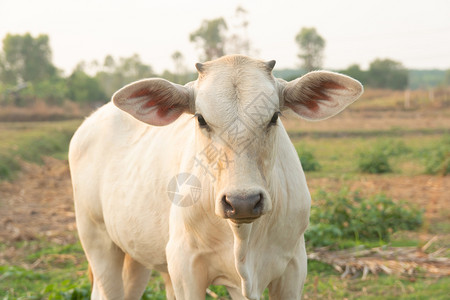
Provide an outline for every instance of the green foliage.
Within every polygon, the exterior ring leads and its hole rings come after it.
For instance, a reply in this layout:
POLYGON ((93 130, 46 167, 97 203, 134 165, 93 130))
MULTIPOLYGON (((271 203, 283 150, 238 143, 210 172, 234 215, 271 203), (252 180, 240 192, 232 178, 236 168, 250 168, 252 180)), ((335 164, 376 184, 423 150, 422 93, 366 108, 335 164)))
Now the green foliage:
POLYGON ((445 75, 446 77, 446 72, 442 70, 409 70, 409 82, 408 87, 411 89, 427 89, 431 87, 435 87, 443 84, 449 86, 450 86, 450 75, 449 80, 446 84, 445 75))
POLYGON ((425 161, 425 171, 427 174, 431 174, 446 175, 450 174, 450 135, 445 135, 439 142, 425 150, 422 157, 425 161))
POLYGON ((297 56, 303 60, 303 68, 309 71, 320 69, 322 65, 323 55, 324 48, 326 43, 323 37, 320 36, 314 27, 309 28, 305 27, 300 30, 300 32, 296 35, 295 40, 299 47, 302 52, 297 56))
POLYGON ((46 103, 56 105, 62 105, 65 100, 66 100, 68 92, 68 87, 66 82, 63 78, 59 77, 54 77, 37 83, 33 85, 33 92, 35 96, 39 99, 44 99, 46 103))
POLYGON ((76 102, 82 103, 103 102, 108 98, 103 91, 101 87, 98 79, 91 77, 81 70, 75 70, 69 77, 67 80, 68 93, 68 97, 72 100, 76 102))
POLYGON ((241 6, 237 6, 235 10, 235 15, 230 19, 231 29, 231 33, 227 38, 226 53, 237 53, 249 56, 251 56, 254 51, 252 51, 251 42, 249 38, 248 29, 249 24, 248 15, 248 11, 241 6))
POLYGON ((403 141, 397 141, 390 139, 384 140, 379 140, 376 144, 372 145, 370 149, 363 149, 358 151, 358 161, 357 159, 358 168, 361 172, 377 174, 387 173, 393 171, 388 160, 392 157, 408 154, 411 150, 407 147, 403 141))
POLYGON ((433 278, 414 278, 382 275, 370 277, 364 280, 358 278, 346 279, 342 279, 340 274, 328 274, 324 272, 317 274, 307 272, 308 275, 303 294, 305 299, 318 299, 377 300, 381 299, 392 300, 447 300, 450 292, 450 277, 444 277, 439 279, 433 278))
POLYGON ((22 159, 27 161, 41 163, 43 156, 49 156, 61 152, 66 152, 68 148, 69 143, 72 133, 70 132, 59 131, 55 131, 47 135, 41 136, 24 141, 18 148, 15 153, 22 159))
POLYGON ((49 272, 45 272, 25 269, 17 266, 0 266, 0 273, 3 284, 0 284, 0 288, 4 293, 2 299, 38 299, 61 300, 86 300, 90 299, 90 285, 84 280, 78 280, 74 281, 69 279, 56 281, 49 272), (27 296, 24 298, 19 296, 27 296))
POLYGON ((392 171, 391 167, 389 163, 389 156, 384 152, 379 149, 368 150, 360 151, 357 162, 358 166, 358 169, 362 172, 374 174, 378 174, 387 173, 392 171))
POLYGON ((359 171, 367 173, 375 174, 379 174, 393 172, 390 163, 390 158, 399 156, 407 154, 412 151, 407 147, 403 141, 396 141, 392 139, 385 139, 383 140, 379 140, 376 144, 372 145, 370 149, 362 149, 358 151, 358 156, 357 163, 359 171))
POLYGON ((225 48, 226 40, 225 33, 228 29, 227 24, 224 18, 220 17, 220 18, 209 20, 204 20, 199 28, 195 31, 190 34, 190 41, 197 44, 198 48, 205 52, 201 55, 200 60, 206 60, 208 61, 223 56, 225 53, 225 48))
POLYGON ((42 293, 44 297, 45 296, 50 300, 90 300, 91 289, 90 284, 84 284, 80 286, 80 284, 72 282, 69 280, 65 280, 58 285, 54 284, 50 284, 46 286, 42 293))
POLYGON ((321 167, 319 163, 312 152, 306 149, 302 148, 303 149, 297 149, 297 152, 301 162, 303 170, 306 171, 316 171, 320 170, 321 167))
MULTIPOLYGON (((376 59, 370 63, 369 70, 366 71, 361 69, 359 65, 355 64, 348 67, 347 69, 341 70, 338 72, 345 74, 358 80, 363 84, 373 88, 398 90, 402 90, 408 87, 409 83, 410 72, 399 62, 389 59, 376 59)), ((414 86, 417 86, 417 75, 414 78, 414 86)), ((413 72, 414 76, 418 74, 417 72, 413 72)))
POLYGON ((378 140, 374 147, 376 150, 382 152, 387 155, 392 157, 395 156, 401 156, 407 154, 411 152, 411 149, 407 147, 404 141, 392 139, 380 139, 382 140, 378 140))
POLYGON ((155 76, 155 74, 151 66, 142 62, 140 57, 137 53, 129 57, 122 57, 117 60, 110 55, 106 56, 101 70, 96 73, 95 78, 100 85, 101 89, 106 96, 106 98, 110 98, 114 92, 126 85, 134 81, 155 76))
POLYGON ((362 70, 359 65, 355 64, 354 64, 345 69, 346 70, 341 70, 340 73, 344 74, 358 80, 359 81, 364 85, 367 84, 368 80, 368 76, 367 71, 362 70))
POLYGON ((368 74, 368 85, 375 88, 387 88, 395 90, 401 90, 405 89, 408 85, 408 72, 406 68, 399 62, 388 59, 377 59, 370 63, 368 74))
POLYGON ((32 162, 41 163, 43 156, 50 156, 57 155, 61 153, 67 153, 69 142, 73 134, 74 128, 65 128, 61 129, 54 129, 46 131, 33 133, 29 135, 25 134, 11 147, 7 148, 0 148, 0 180, 9 180, 13 179, 16 172, 20 170, 20 160, 24 160, 32 162))
POLYGON ((450 69, 447 69, 445 72, 445 77, 443 81, 443 84, 446 86, 450 86, 450 69))
POLYGON ((3 53, 0 60, 0 78, 3 82, 14 85, 23 82, 39 82, 50 78, 56 74, 56 70, 51 61, 51 49, 49 43, 49 37, 42 34, 36 37, 32 37, 29 33, 22 35, 7 34, 3 41, 3 53))
POLYGON ((422 212, 416 209, 410 207, 403 203, 396 204, 389 198, 381 194, 366 198, 361 197, 358 192, 351 193, 345 189, 336 194, 329 194, 323 191, 319 191, 315 197, 315 202, 320 204, 311 206, 310 226, 305 234, 305 240, 311 245, 315 247, 332 245, 338 243, 344 239, 353 239, 359 241, 369 241, 374 240, 389 241, 390 235, 394 232, 401 230, 410 230, 417 229, 422 223, 422 212))
POLYGON ((332 266, 326 263, 320 261, 314 260, 309 260, 307 265, 308 271, 308 275, 317 274, 323 274, 321 275, 328 274, 335 274, 336 271, 335 270, 332 266))
POLYGON ((10 180, 14 178, 14 174, 18 171, 20 170, 20 165, 18 161, 12 155, 0 153, 0 180, 4 179, 5 180, 10 180))

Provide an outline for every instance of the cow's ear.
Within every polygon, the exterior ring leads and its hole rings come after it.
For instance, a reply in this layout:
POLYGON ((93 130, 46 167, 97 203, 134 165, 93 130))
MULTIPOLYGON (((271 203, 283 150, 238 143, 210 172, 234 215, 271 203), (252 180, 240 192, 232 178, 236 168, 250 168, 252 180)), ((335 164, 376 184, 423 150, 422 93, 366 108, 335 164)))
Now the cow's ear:
POLYGON ((131 115, 137 119, 150 125, 161 126, 169 124, 176 120, 183 112, 191 112, 191 108, 193 101, 193 92, 189 85, 183 86, 175 84, 163 79, 151 78, 153 79, 146 79, 134 82, 124 87, 115 93, 112 98, 113 103, 118 107, 131 115))
POLYGON ((363 92, 363 88, 360 82, 354 79, 344 75, 331 72, 321 71, 316 71, 307 74, 290 82, 279 80, 280 92, 280 101, 283 108, 290 108, 297 114, 303 118, 309 120, 322 120, 334 116, 356 100, 363 92))

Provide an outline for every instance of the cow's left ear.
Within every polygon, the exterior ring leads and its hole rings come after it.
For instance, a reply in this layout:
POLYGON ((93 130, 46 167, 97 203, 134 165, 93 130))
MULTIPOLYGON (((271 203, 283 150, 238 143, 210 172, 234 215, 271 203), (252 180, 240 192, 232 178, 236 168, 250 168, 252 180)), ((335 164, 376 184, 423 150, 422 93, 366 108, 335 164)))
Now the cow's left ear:
POLYGON ((175 84, 163 79, 155 78, 151 78, 134 82, 126 86, 119 90, 113 95, 112 100, 115 105, 126 112, 130 114, 137 119, 151 125, 162 126, 169 124, 176 120, 183 112, 192 112, 193 98, 193 91, 189 83, 185 86, 175 84))
POLYGON ((280 98, 280 103, 283 108, 290 108, 301 117, 308 120, 322 120, 334 116, 350 104, 357 100, 363 92, 363 87, 360 82, 350 77, 340 74, 324 71, 315 71, 307 74, 290 82, 279 80, 280 98))

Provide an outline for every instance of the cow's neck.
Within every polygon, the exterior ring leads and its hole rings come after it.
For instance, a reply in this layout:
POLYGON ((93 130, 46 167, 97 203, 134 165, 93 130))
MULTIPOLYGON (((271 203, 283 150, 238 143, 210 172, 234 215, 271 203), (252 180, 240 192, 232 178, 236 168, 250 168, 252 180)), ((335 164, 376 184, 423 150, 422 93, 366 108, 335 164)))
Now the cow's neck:
MULTIPOLYGON (((298 187, 294 186, 290 187, 289 177, 284 175, 284 172, 290 173, 286 169, 292 167, 281 160, 277 160, 275 166, 268 179, 268 188, 272 201, 272 209, 270 213, 261 217, 257 220, 250 224, 242 224, 238 225, 230 221, 228 221, 230 227, 233 233, 234 243, 234 252, 235 266, 241 280, 241 286, 243 294, 250 299, 257 299, 262 291, 261 289, 270 283, 271 278, 267 277, 269 272, 264 272, 264 268, 271 268, 271 274, 282 273, 289 260, 293 257, 295 250, 291 251, 286 251, 286 249, 296 249, 296 245, 300 236, 303 231, 293 220, 298 220, 303 218, 302 212, 304 209, 300 201, 293 196, 298 187)), ((281 153, 281 157, 286 157, 286 153, 281 153)), ((307 216, 303 217, 307 220, 307 216)))
POLYGON ((236 224, 232 222, 229 222, 231 228, 233 233, 234 241, 234 249, 235 266, 238 273, 241 279, 241 286, 243 294, 248 298, 254 298, 256 292, 257 294, 257 288, 253 285, 255 284, 252 279, 252 272, 254 271, 249 264, 250 263, 248 259, 249 251, 249 241, 253 225, 254 224, 236 224))

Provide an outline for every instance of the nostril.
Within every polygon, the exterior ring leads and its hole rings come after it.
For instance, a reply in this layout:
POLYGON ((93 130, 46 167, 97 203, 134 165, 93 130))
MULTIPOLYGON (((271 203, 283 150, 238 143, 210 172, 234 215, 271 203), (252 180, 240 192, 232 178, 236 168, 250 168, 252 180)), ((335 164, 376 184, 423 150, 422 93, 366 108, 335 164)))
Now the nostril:
POLYGON ((234 208, 226 196, 225 194, 222 198, 222 203, 224 210, 226 213, 227 214, 233 214, 235 212, 234 209, 234 208))
POLYGON ((263 195, 261 194, 259 194, 259 199, 255 205, 253 209, 253 213, 256 214, 260 214, 262 212, 263 206, 263 195))

